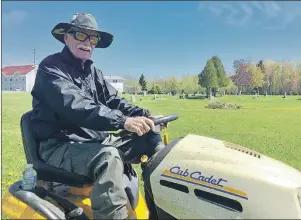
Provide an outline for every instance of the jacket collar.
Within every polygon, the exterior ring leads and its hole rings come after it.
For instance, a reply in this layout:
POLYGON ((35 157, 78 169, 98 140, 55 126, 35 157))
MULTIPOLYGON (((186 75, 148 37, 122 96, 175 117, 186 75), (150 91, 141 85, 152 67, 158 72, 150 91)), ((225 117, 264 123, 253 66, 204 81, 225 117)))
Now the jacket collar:
POLYGON ((66 46, 65 46, 61 52, 62 57, 68 64, 73 66, 77 69, 83 70, 88 67, 90 67, 93 63, 93 61, 89 59, 90 60, 82 61, 81 59, 77 58, 71 53, 70 49, 66 46))

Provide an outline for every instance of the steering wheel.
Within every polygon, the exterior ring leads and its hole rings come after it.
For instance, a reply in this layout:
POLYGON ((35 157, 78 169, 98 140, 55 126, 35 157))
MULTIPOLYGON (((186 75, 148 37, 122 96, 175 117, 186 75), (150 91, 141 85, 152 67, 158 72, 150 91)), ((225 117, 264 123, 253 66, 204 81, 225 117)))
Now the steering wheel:
MULTIPOLYGON (((153 120, 155 126, 158 125, 170 122, 178 119, 179 118, 177 114, 171 114, 166 116, 155 118, 151 118, 151 120, 153 120)), ((120 133, 121 135, 129 133, 133 133, 129 131, 128 131, 124 129, 124 131, 123 129, 120 133)))
POLYGON ((179 118, 177 114, 171 114, 169 115, 153 119, 154 124, 155 126, 161 124, 167 123, 178 119, 179 118))

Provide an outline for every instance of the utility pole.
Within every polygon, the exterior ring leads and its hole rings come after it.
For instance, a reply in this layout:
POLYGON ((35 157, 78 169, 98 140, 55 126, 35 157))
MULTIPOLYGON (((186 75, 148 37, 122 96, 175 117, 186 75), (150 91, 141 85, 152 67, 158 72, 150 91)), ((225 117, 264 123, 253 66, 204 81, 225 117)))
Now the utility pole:
MULTIPOLYGON (((33 52, 33 69, 34 67, 33 72, 34 70, 33 74, 34 80, 32 81, 35 81, 36 75, 37 71, 36 73, 36 69, 35 62, 36 64, 35 52, 35 48, 32 48, 33 52)), ((29 86, 28 84, 29 88, 30 92, 32 90, 31 86, 31 82, 30 81, 32 80, 29 80, 29 86)), ((31 79, 33 78, 31 77, 30 77, 31 79)), ((33 82, 32 82, 33 84, 35 83, 33 82)))
POLYGON ((35 69, 35 48, 32 48, 33 52, 33 63, 35 69))

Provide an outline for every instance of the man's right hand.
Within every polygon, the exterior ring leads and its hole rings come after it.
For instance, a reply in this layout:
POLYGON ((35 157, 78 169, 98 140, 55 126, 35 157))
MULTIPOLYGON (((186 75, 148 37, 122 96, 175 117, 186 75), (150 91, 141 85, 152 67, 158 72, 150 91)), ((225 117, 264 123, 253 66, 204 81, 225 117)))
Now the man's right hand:
POLYGON ((147 133, 151 130, 155 131, 155 126, 153 121, 152 120, 145 117, 130 117, 125 120, 124 128, 128 131, 133 132, 140 136, 141 136, 147 133))

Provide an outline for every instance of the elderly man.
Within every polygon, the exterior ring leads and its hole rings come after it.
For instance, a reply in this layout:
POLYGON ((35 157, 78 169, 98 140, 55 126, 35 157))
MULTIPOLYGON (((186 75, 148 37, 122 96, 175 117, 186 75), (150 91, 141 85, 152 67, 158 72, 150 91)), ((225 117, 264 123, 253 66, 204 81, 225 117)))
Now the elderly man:
POLYGON ((94 48, 107 48, 113 41, 113 35, 98 30, 97 23, 94 17, 89 14, 82 13, 74 15, 70 23, 59 23, 52 29, 52 35, 65 45, 62 51, 46 57, 39 65, 37 72, 35 84, 32 91, 33 101, 33 109, 32 122, 37 138, 41 140, 39 155, 49 165, 63 169, 67 171, 90 177, 94 182, 94 186, 91 192, 91 200, 94 219, 127 219, 126 205, 127 201, 123 183, 124 162, 137 163, 142 154, 150 155, 157 150, 150 147, 150 142, 158 147, 162 147, 160 135, 155 129, 148 110, 137 107, 117 95, 117 91, 108 83, 104 79, 102 72, 95 67, 90 59, 94 48), (112 134, 107 131, 116 131, 120 129, 131 131, 126 134, 112 134))

